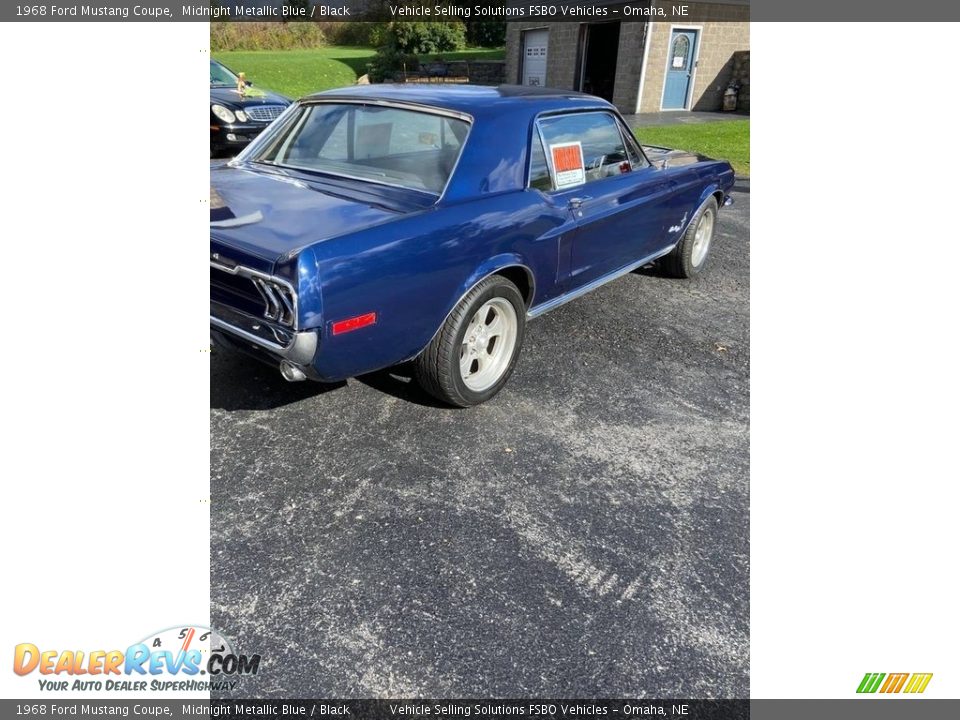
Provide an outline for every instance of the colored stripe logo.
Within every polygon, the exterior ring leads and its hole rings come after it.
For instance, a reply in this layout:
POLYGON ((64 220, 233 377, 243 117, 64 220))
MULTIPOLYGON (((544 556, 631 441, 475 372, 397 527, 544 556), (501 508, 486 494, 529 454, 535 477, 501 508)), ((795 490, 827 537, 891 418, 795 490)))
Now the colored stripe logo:
POLYGON ((901 693, 910 694, 918 694, 924 692, 932 677, 933 673, 871 673, 867 672, 864 676, 856 691, 860 694, 870 694, 874 693, 889 694, 901 693))

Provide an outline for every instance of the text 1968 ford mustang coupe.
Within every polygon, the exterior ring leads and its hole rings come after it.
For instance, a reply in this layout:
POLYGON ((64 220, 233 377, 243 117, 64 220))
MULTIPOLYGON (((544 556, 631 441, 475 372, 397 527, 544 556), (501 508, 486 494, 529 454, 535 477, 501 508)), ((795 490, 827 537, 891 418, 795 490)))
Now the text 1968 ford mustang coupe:
POLYGON ((705 267, 719 208, 727 204, 734 176, 728 163, 659 148, 640 147, 616 110, 602 99, 567 91, 514 87, 371 85, 319 93, 295 103, 231 163, 211 170, 211 334, 215 344, 250 353, 276 365, 287 380, 336 381, 411 360, 418 380, 429 393, 453 405, 470 406, 487 400, 500 390, 514 369, 528 320, 655 259, 672 275, 690 278, 705 267))

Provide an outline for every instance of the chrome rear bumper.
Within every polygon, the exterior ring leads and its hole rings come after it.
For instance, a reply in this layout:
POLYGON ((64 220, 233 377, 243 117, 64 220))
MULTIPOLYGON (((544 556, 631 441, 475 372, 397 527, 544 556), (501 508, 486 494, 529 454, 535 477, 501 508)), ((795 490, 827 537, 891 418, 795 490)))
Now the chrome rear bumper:
POLYGON ((274 355, 281 360, 286 360, 298 366, 309 366, 315 357, 319 343, 317 331, 295 332, 213 301, 210 302, 210 322, 211 328, 226 334, 238 342, 247 342, 274 355))

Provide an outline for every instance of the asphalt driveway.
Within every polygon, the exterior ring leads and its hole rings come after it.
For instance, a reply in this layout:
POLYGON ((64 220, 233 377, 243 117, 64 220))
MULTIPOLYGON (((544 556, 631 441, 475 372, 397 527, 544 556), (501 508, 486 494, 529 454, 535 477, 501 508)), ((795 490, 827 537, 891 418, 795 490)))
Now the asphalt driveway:
POLYGON ((401 374, 385 372, 334 386, 286 383, 275 370, 217 351, 211 362, 211 622, 245 651, 263 655, 260 673, 243 681, 236 696, 339 697, 747 697, 749 686, 749 494, 749 181, 740 181, 732 193, 736 205, 722 211, 709 272, 695 281, 666 280, 646 270, 628 275, 529 324, 518 369, 500 396, 470 411, 440 408, 401 374))

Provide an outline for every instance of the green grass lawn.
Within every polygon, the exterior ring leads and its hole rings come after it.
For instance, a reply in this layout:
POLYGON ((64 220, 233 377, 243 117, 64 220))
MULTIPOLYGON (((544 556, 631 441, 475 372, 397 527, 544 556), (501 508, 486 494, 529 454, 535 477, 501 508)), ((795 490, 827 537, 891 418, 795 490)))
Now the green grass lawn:
POLYGON ((698 152, 711 157, 729 161, 738 176, 748 177, 750 172, 749 132, 750 120, 722 121, 664 126, 639 127, 633 131, 642 143, 698 152))
MULTIPOLYGON (((253 81, 255 86, 276 91, 293 98, 301 97, 310 93, 354 84, 359 76, 364 74, 375 53, 374 48, 360 47, 331 46, 322 48, 275 51, 227 51, 214 53, 214 58, 236 72, 245 72, 248 79, 253 81)), ((503 59, 504 49, 475 48, 462 51, 423 56, 420 60, 427 61, 440 57, 448 61, 458 60, 503 59)))

